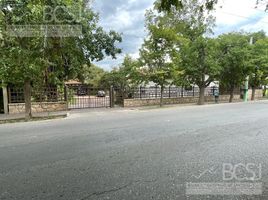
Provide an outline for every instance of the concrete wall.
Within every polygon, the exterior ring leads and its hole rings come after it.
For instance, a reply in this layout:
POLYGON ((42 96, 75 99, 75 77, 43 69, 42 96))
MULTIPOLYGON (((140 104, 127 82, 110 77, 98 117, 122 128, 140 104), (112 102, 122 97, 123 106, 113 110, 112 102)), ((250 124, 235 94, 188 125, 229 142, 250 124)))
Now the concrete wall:
MULTIPOLYGON (((146 106, 159 105, 160 103, 160 99, 125 99, 124 102, 124 107, 135 107, 146 106)), ((198 97, 181 97, 177 98, 165 98, 164 97, 163 102, 165 105, 174 104, 182 104, 197 103, 198 101, 198 97)), ((229 100, 229 95, 221 95, 219 98, 219 102, 228 102, 229 100)), ((210 97, 205 97, 205 101, 208 102, 214 102, 215 100, 216 99, 212 96, 208 96, 210 97)), ((235 95, 234 98, 234 102, 237 101, 241 101, 240 99, 240 95, 235 95)))
MULTIPOLYGON (((47 112, 62 111, 67 110, 67 103, 65 102, 32 102, 32 113, 47 112)), ((9 114, 15 114, 24 113, 25 111, 25 104, 23 103, 10 103, 9 105, 8 103, 9 110, 9 114)))

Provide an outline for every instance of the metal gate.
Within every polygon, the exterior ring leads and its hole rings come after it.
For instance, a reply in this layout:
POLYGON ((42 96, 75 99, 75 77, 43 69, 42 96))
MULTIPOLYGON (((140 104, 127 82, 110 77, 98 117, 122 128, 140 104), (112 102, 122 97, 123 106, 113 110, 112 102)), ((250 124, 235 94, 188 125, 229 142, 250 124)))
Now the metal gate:
POLYGON ((66 92, 67 96, 66 96, 68 104, 68 108, 71 109, 94 108, 103 108, 112 107, 112 97, 110 89, 97 88, 89 87, 88 85, 80 84, 71 84, 67 85, 66 86, 66 92))

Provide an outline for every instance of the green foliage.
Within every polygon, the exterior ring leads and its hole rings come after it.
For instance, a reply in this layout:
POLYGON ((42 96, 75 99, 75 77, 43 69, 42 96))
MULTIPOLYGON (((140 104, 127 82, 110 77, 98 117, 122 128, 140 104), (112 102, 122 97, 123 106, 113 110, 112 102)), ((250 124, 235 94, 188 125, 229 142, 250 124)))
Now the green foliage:
POLYGON ((148 38, 144 40, 144 44, 140 50, 140 62, 144 69, 148 81, 152 81, 156 84, 162 87, 171 83, 172 76, 172 72, 176 73, 176 67, 173 61, 178 59, 179 45, 183 41, 181 36, 176 34, 176 29, 172 27, 168 27, 167 23, 169 19, 168 16, 161 16, 155 15, 153 11, 148 11, 146 17, 146 25, 149 32, 148 38))
POLYGON ((262 39, 254 40, 256 41, 250 48, 250 55, 251 59, 250 59, 249 63, 251 70, 249 81, 250 86, 254 88, 260 87, 262 85, 267 85, 268 83, 267 76, 268 78, 268 39, 267 37, 265 38, 262 37, 262 39))
POLYGON ((89 67, 86 65, 84 65, 83 74, 80 74, 79 80, 80 80, 85 83, 91 86, 92 87, 99 87, 100 83, 101 85, 101 80, 104 75, 105 75, 105 71, 101 68, 93 64, 89 67))
POLYGON ((68 0, 44 1, 20 1, 18 6, 13 6, 11 1, 7 1, 7 5, 2 6, 1 12, 0 25, 3 27, 1 41, 2 46, 1 57, 0 78, 6 82, 22 82, 25 78, 29 79, 33 82, 37 82, 37 79, 48 84, 56 84, 63 83, 65 80, 78 78, 85 70, 84 66, 90 66, 92 62, 102 60, 106 55, 116 59, 116 55, 122 51, 116 47, 116 42, 121 42, 121 36, 117 33, 113 31, 105 32, 102 27, 98 26, 98 15, 91 10, 86 4, 86 1, 81 1, 73 2, 68 0), (82 29, 82 35, 78 37, 45 37, 41 35, 34 37, 10 37, 8 33, 4 31, 9 24, 29 25, 33 24, 38 25, 56 25, 61 23, 71 25, 80 25, 82 29), (74 15, 70 12, 57 12, 57 20, 45 18, 43 11, 47 8, 44 6, 49 6, 54 9, 58 6, 67 7, 69 11, 76 11, 81 8, 79 15, 74 15))
POLYGON ((206 1, 205 3, 198 0, 186 1, 188 0, 183 0, 181 1, 168 1, 156 2, 155 9, 160 9, 166 6, 171 5, 169 12, 159 13, 154 12, 154 10, 148 11, 146 17, 146 25, 149 32, 149 36, 145 41, 140 51, 141 61, 142 65, 147 69, 148 79, 159 85, 163 88, 166 84, 183 84, 181 85, 197 84, 202 89, 200 93, 200 104, 203 104, 204 100, 204 88, 210 84, 216 78, 219 73, 220 66, 218 64, 216 47, 217 49, 217 43, 214 39, 210 39, 206 37, 211 32, 214 25, 215 19, 210 13, 216 1, 206 1))
POLYGON ((232 91, 235 87, 239 87, 245 80, 248 75, 250 71, 249 62, 250 57, 249 46, 249 42, 248 38, 245 34, 239 33, 230 33, 219 36, 220 51, 221 53, 220 59, 220 63, 222 67, 220 78, 220 82, 225 88, 232 91))
MULTIPOLYGON (((102 78, 100 82, 100 87, 106 89, 111 87, 111 86, 115 89, 117 97, 121 97, 126 98, 130 97, 132 89, 133 88, 138 87, 136 86, 144 81, 145 81, 145 77, 143 71, 140 67, 140 63, 136 60, 127 55, 124 59, 123 63, 117 68, 115 68, 109 72, 106 72, 106 73, 102 78)), ((121 103, 122 103, 120 98, 115 100, 121 103)))
POLYGON ((181 36, 184 40, 180 44, 179 49, 179 53, 178 58, 174 60, 175 64, 179 67, 180 71, 183 72, 183 76, 177 80, 183 84, 196 84, 200 87, 204 87, 208 86, 211 82, 215 80, 219 73, 220 67, 218 63, 217 55, 217 43, 214 39, 210 39, 206 37, 208 34, 212 33, 212 29, 214 25, 215 20, 208 10, 204 9, 204 3, 197 0, 190 1, 183 1, 183 6, 180 10, 173 9, 167 14, 166 14, 172 27, 175 27, 176 36, 177 35, 181 36), (207 75, 210 78, 206 78, 207 75))
MULTIPOLYGON (((165 11, 169 12, 172 8, 178 9, 178 10, 183 8, 185 4, 186 0, 158 0, 155 2, 159 5, 158 6, 159 11, 165 11)), ((202 7, 199 8, 201 9, 207 9, 208 11, 213 9, 218 2, 218 0, 206 0, 204 1, 203 1, 202 7)), ((266 6, 265 11, 267 11, 268 9, 268 1, 266 0, 256 0, 256 6, 257 6, 261 3, 266 3, 266 6)), ((191 0, 187 0, 189 1, 191 0)))
POLYGON ((127 55, 124 59, 123 63, 118 68, 114 68, 111 72, 107 72, 103 77, 100 82, 100 86, 104 88, 108 88, 112 86, 117 89, 122 90, 124 90, 128 88, 134 87, 138 84, 144 81, 144 76, 142 70, 138 61, 134 59, 127 55))
POLYGON ((215 39, 211 39, 200 36, 193 41, 189 42, 188 45, 184 45, 181 49, 181 64, 180 62, 181 67, 184 71, 184 75, 189 82, 196 84, 200 87, 207 87, 212 82, 216 80, 220 72, 220 66, 218 62, 218 53, 217 51, 218 45, 215 39))
MULTIPOLYGON (((161 1, 157 1, 159 11, 168 11, 168 12, 173 8, 174 8, 179 10, 184 8, 186 1, 187 0, 159 0, 161 1)), ((217 4, 218 0, 206 0, 200 5, 200 9, 205 10, 203 9, 211 10, 213 9, 216 4, 217 4)))
POLYGON ((46 86, 63 84, 66 80, 78 78, 85 70, 84 66, 90 66, 91 62, 101 60, 106 56, 110 56, 113 58, 122 51, 116 47, 116 43, 121 41, 121 36, 114 31, 106 32, 98 24, 98 15, 91 10, 87 5, 88 1, 52 0, 40 1, 42 0, 30 0, 28 1, 5 1, 4 5, 1 1, 0 20, 0 25, 1 29, 0 36, 1 51, 0 54, 1 58, 0 63, 0 78, 3 82, 8 83, 24 84, 25 113, 28 119, 31 115, 31 85, 46 86), (53 36, 49 35, 47 31, 41 34, 35 36, 25 37, 21 35, 17 35, 17 37, 10 37, 9 28, 10 25, 31 25, 40 26, 54 25, 79 25, 82 32, 80 36, 70 37, 57 36, 63 32, 53 29, 53 36), (57 16, 51 15, 51 11, 48 16, 46 10, 49 5, 49 10, 57 9, 57 16), (80 8, 78 16, 72 13, 80 8))
POLYGON ((18 6, 7 5, 3 6, 0 12, 1 13, 0 24, 2 28, 1 33, 1 50, 0 54, 1 58, 0 69, 0 79, 5 82, 20 83, 26 79, 30 79, 36 81, 40 78, 42 69, 44 70, 45 61, 43 58, 43 54, 44 50, 41 37, 29 38, 31 37, 10 37, 9 33, 5 31, 8 25, 17 24, 34 24, 42 19, 41 13, 36 11, 36 9, 30 9, 36 6, 31 2, 26 3, 22 3, 18 6))
POLYGON ((180 9, 184 6, 183 5, 181 0, 160 0, 162 1, 156 3, 159 3, 159 8, 158 6, 159 11, 170 11, 172 7, 175 7, 176 9, 180 9))

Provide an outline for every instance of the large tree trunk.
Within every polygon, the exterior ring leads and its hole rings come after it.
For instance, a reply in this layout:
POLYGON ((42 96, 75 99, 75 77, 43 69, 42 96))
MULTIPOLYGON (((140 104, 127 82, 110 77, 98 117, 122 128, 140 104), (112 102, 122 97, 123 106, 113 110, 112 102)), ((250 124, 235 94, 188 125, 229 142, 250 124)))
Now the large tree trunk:
POLYGON ((204 105, 205 101, 205 86, 203 85, 201 86, 199 86, 199 98, 198 105, 204 105))
POLYGON ((160 96, 161 94, 160 99, 160 107, 164 106, 163 105, 163 94, 164 88, 165 87, 161 86, 161 89, 160 94, 161 92, 160 96))
POLYGON ((251 100, 254 101, 255 100, 255 96, 256 90, 255 85, 253 88, 252 86, 252 91, 251 100))
POLYGON ((32 117, 31 108, 31 86, 30 79, 26 79, 24 82, 24 92, 25 108, 25 119, 27 120, 31 118, 32 117))
POLYGON ((232 103, 233 102, 234 94, 234 86, 232 86, 230 90, 230 94, 229 103, 232 103))
POLYGON ((267 87, 265 84, 263 92, 263 97, 267 96, 266 95, 267 87))

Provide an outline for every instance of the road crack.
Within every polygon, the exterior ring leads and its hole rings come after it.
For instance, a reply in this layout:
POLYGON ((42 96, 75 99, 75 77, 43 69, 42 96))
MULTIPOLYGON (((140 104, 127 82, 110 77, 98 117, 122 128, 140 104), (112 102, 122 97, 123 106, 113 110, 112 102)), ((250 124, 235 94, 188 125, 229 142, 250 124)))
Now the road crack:
POLYGON ((108 190, 101 191, 97 192, 94 192, 80 199, 81 200, 85 200, 93 196, 98 196, 113 192, 116 192, 126 188, 136 183, 142 182, 147 183, 151 183, 157 181, 157 179, 152 179, 154 180, 140 180, 134 181, 132 182, 119 187, 108 190))

